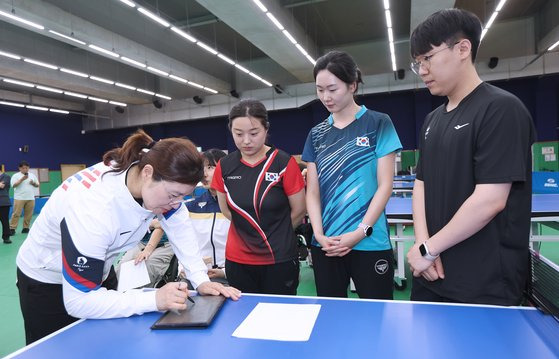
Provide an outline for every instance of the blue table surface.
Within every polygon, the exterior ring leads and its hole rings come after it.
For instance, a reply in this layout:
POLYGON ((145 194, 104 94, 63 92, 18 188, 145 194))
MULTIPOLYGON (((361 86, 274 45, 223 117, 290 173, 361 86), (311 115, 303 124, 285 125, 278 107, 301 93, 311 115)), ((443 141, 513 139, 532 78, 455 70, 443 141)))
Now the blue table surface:
POLYGON ((243 358, 355 358, 375 357, 388 359, 401 358, 559 358, 559 321, 532 308, 477 306, 350 299, 330 299, 324 298, 244 295, 238 302, 228 300, 210 327, 203 329, 192 329, 152 331, 149 326, 162 314, 152 313, 128 318, 105 320, 87 320, 56 334, 34 346, 27 347, 15 353, 17 358, 243 358), (259 302, 311 304, 321 304, 321 309, 309 340, 305 342, 286 342, 237 338, 231 336, 233 332, 259 302))
MULTIPOLYGON (((559 216, 559 194, 532 194, 532 217, 540 217, 559 216)), ((386 213, 389 218, 411 218, 412 212, 412 198, 390 197, 386 207, 386 213)))
POLYGON ((396 175, 393 177, 394 181, 415 181, 416 177, 416 175, 414 174, 412 175, 396 175))

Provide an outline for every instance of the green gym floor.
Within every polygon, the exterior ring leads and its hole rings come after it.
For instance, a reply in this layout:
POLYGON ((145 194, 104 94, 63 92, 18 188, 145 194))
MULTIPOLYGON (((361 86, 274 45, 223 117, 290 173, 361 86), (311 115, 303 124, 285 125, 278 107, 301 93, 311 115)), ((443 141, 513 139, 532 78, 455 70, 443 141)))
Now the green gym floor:
MULTIPOLYGON (((16 235, 11 237, 13 243, 8 245, 6 244, 0 244, 0 314, 1 321, 0 330, 0 358, 24 346, 25 340, 23 322, 19 306, 18 292, 15 284, 16 280, 16 269, 15 258, 20 245, 25 239, 26 235, 21 233, 21 223, 17 230, 16 235)), ((314 279, 312 269, 308 266, 306 262, 302 262, 298 295, 307 296, 316 296, 316 290, 314 284, 314 279)), ((543 242, 541 248, 541 253, 554 262, 559 264, 559 242, 543 242)), ((410 290, 410 284, 404 291, 394 290, 394 299, 399 300, 409 300, 410 290)), ((543 225, 543 234, 557 233, 558 232, 543 225)), ((413 229, 407 227, 405 234, 410 235, 413 229)), ((409 268, 406 271, 406 278, 411 279, 409 268)), ((355 293, 348 292, 350 297, 358 297, 355 293)), ((406 253, 411 243, 406 242, 406 253)))

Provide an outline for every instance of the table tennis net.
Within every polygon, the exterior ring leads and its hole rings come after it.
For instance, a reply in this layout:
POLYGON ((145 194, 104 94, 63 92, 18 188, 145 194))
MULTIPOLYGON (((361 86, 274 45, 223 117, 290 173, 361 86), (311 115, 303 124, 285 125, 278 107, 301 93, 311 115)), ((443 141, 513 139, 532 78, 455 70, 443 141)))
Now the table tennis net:
POLYGON ((552 315, 559 321, 559 266, 535 251, 531 251, 531 279, 527 291, 528 297, 534 304, 545 312, 552 315))

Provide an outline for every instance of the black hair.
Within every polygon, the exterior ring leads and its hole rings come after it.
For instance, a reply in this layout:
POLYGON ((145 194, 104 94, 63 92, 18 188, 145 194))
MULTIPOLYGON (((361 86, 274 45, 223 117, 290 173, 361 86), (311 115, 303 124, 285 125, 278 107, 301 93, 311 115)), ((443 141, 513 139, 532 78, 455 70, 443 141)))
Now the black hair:
POLYGON ((226 153, 225 152, 221 150, 216 148, 212 148, 203 152, 202 155, 208 163, 209 166, 215 167, 221 158, 225 157, 226 153))
POLYGON ((480 42, 482 29, 482 25, 478 17, 474 14, 468 11, 460 9, 445 9, 434 13, 417 26, 413 32, 410 39, 410 49, 412 58, 425 54, 431 50, 433 46, 437 47, 444 43, 451 47, 461 39, 466 39, 470 41, 471 45, 471 57, 472 63, 475 61, 480 42))
POLYGON ((319 71, 326 69, 346 84, 350 85, 354 83, 356 84, 355 92, 357 92, 358 84, 363 83, 362 79, 362 75, 353 58, 345 52, 339 51, 331 51, 318 59, 315 64, 313 71, 313 75, 315 80, 319 71))
POLYGON ((18 168, 24 167, 25 166, 29 167, 29 163, 26 161, 21 161, 18 166, 18 168))
POLYGON ((268 120, 268 116, 266 108, 263 103, 255 99, 244 99, 237 103, 231 110, 230 109, 228 127, 231 131, 233 120, 239 117, 251 117, 259 120, 263 127, 267 130, 269 129, 270 125, 268 120))

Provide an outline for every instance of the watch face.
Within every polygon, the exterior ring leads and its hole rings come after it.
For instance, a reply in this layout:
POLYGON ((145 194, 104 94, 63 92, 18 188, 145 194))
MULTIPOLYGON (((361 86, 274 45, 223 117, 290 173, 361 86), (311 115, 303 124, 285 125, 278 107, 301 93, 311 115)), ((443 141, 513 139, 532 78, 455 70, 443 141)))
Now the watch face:
POLYGON ((428 253, 427 252, 425 248, 424 244, 422 244, 419 246, 419 250, 422 256, 424 256, 428 253))
POLYGON ((370 236, 372 234, 373 230, 373 228, 372 227, 368 227, 365 232, 366 236, 370 236))

